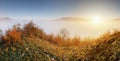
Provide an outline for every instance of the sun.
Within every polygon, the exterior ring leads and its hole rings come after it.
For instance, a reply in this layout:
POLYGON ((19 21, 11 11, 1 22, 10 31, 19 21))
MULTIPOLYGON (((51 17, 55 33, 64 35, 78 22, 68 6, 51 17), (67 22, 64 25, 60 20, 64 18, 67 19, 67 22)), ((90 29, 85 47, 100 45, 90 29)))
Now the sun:
POLYGON ((93 19, 92 19, 94 24, 99 24, 101 20, 102 19, 98 16, 94 16, 93 19))

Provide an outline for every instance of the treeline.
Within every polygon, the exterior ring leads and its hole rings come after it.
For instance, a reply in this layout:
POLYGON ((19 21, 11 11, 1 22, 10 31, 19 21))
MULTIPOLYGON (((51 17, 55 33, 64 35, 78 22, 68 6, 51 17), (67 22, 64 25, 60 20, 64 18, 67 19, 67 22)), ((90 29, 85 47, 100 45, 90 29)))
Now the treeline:
POLYGON ((39 38, 45 41, 47 41, 58 46, 75 46, 84 45, 90 43, 90 41, 81 41, 80 37, 69 38, 69 36, 68 38, 69 32, 65 29, 61 29, 58 35, 48 34, 46 34, 43 30, 39 28, 31 21, 30 23, 24 25, 22 29, 20 26, 20 24, 14 25, 12 28, 12 29, 7 30, 5 34, 3 35, 1 35, 1 41, 2 39, 1 44, 4 44, 8 45, 18 42, 22 43, 22 39, 27 38, 25 37, 35 38, 39 38))

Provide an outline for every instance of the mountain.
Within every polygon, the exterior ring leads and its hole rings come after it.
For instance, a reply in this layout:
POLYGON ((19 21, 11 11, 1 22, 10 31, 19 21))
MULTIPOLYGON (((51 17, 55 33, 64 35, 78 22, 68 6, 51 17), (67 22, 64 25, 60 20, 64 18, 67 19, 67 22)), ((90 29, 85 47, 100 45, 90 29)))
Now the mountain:
POLYGON ((58 19, 56 20, 58 21, 86 21, 87 19, 76 17, 62 17, 58 19))
POLYGON ((4 20, 2 21, 7 20, 13 20, 11 18, 7 17, 0 17, 0 20, 4 20))
POLYGON ((113 19, 116 21, 120 21, 120 18, 115 18, 117 19, 113 19))

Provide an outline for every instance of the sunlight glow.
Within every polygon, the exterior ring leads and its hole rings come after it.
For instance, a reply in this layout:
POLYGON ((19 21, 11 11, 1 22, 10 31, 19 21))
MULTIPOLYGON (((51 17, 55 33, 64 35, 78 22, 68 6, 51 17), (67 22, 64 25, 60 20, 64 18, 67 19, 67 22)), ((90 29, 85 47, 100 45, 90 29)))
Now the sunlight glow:
POLYGON ((102 19, 98 16, 94 16, 93 19, 93 23, 95 24, 99 24, 101 20, 102 19))

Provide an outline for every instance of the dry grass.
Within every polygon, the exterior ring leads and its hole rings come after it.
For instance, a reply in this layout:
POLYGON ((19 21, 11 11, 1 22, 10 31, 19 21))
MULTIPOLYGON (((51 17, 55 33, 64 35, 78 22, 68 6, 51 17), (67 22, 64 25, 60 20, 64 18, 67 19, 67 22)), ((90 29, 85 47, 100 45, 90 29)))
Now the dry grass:
POLYGON ((19 27, 13 27, 13 29, 7 31, 5 35, 2 35, 0 43, 0 61, 116 61, 120 60, 120 31, 116 31, 112 33, 108 32, 101 36, 97 39, 90 39, 88 38, 84 39, 84 41, 79 38, 81 37, 67 38, 65 39, 61 37, 63 36, 58 35, 56 36, 52 34, 49 35, 47 34, 42 30, 36 27, 35 26, 31 21, 30 23, 26 24, 24 28, 22 29, 19 27))

